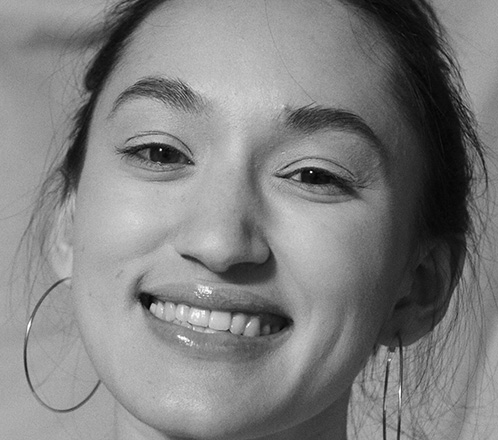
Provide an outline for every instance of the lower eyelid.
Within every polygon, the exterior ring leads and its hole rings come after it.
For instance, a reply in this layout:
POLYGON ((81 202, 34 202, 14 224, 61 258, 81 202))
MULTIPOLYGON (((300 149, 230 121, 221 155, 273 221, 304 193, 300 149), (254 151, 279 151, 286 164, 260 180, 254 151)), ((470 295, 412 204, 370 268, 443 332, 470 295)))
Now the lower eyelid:
POLYGON ((287 188, 290 189, 294 188, 294 190, 305 195, 307 194, 311 196, 320 197, 328 197, 353 196, 356 192, 356 188, 352 185, 338 183, 334 184, 321 185, 311 184, 283 177, 281 176, 282 184, 286 184, 287 188))

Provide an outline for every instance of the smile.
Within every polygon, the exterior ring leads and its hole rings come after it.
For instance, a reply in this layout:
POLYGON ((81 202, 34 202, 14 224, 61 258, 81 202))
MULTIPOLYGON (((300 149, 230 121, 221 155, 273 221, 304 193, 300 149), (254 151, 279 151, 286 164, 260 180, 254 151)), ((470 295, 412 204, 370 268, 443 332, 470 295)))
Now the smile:
POLYGON ((182 357, 197 360, 236 363, 243 363, 255 361, 278 351, 293 334, 294 322, 288 309, 277 291, 262 291, 240 288, 239 286, 214 284, 209 286, 197 283, 175 283, 147 285, 142 281, 135 291, 135 297, 142 310, 143 322, 158 347, 166 346, 182 357))
POLYGON ((149 297, 147 302, 151 304, 144 304, 151 314, 160 320, 188 328, 194 331, 207 334, 228 333, 238 336, 249 337, 269 336, 279 332, 287 326, 287 319, 270 313, 252 314, 237 311, 217 310, 211 310, 192 306, 182 303, 177 304, 169 301, 162 301, 156 298, 149 297))

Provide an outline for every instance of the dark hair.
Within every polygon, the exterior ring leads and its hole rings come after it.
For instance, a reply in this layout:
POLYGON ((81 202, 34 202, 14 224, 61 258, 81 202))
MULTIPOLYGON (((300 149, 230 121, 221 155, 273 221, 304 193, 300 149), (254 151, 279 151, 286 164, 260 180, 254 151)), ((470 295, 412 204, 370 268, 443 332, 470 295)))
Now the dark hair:
POLYGON ((457 266, 459 255, 464 249, 466 237, 472 234, 472 222, 470 211, 475 170, 480 168, 486 181, 486 169, 482 145, 476 132, 474 119, 465 102, 466 94, 458 67, 446 42, 445 33, 433 9, 426 0, 401 1, 381 0, 340 0, 371 17, 384 33, 394 52, 397 63, 392 69, 394 91, 410 123, 419 135, 425 156, 425 164, 419 223, 422 236, 445 240, 455 254, 452 276, 458 276, 457 266))
MULTIPOLYGON (((474 256, 479 242, 473 226, 472 212, 476 198, 475 190, 478 170, 482 172, 483 182, 487 179, 482 146, 477 135, 472 114, 465 103, 466 95, 454 60, 446 45, 444 33, 433 10, 426 0, 339 0, 366 20, 371 21, 382 31, 390 49, 395 56, 396 62, 390 69, 393 92, 398 99, 406 119, 418 133, 424 156, 424 175, 418 222, 421 238, 431 238, 446 241, 452 253, 452 276, 456 281, 459 276, 458 263, 468 248, 474 256)), ((42 240, 51 229, 53 210, 43 219, 43 211, 49 212, 47 205, 60 209, 76 190, 84 163, 88 133, 97 101, 107 81, 119 62, 134 32, 152 11, 168 0, 121 0, 112 12, 106 25, 106 37, 101 48, 89 66, 84 79, 84 102, 75 117, 73 130, 67 150, 47 180, 42 190, 40 207, 35 214, 41 226, 42 240)), ((423 348, 422 344, 414 348, 414 364, 426 377, 431 375, 428 354, 436 343, 434 335, 427 343, 432 348, 423 348), (420 358, 424 359, 425 364, 421 364, 420 358)), ((417 378, 417 384, 423 383, 423 379, 417 378)), ((433 358, 432 364, 439 363, 433 358)))

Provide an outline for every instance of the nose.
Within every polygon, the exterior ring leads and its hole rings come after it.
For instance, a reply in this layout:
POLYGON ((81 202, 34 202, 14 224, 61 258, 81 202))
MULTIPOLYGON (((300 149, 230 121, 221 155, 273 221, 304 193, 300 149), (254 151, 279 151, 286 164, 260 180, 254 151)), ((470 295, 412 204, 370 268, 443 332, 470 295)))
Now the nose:
POLYGON ((206 178, 199 179, 189 192, 189 197, 185 200, 183 217, 175 239, 175 249, 182 257, 196 261, 215 273, 225 273, 233 266, 243 264, 261 265, 269 259, 270 249, 264 235, 264 211, 261 207, 261 199, 255 186, 250 184, 250 179, 243 177, 243 172, 227 172, 222 170, 218 173, 211 169, 206 178))

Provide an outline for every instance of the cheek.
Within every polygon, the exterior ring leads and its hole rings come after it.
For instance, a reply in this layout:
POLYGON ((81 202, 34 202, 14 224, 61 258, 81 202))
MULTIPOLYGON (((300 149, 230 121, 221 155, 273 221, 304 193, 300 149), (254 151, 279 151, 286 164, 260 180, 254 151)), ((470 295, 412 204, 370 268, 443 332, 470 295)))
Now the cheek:
MULTIPOLYGON (((149 253, 156 247, 160 246, 161 237, 168 225, 167 211, 160 209, 161 204, 154 201, 154 192, 149 189, 145 190, 138 185, 132 183, 128 184, 126 179, 115 179, 111 176, 104 181, 96 179, 83 179, 78 190, 75 219, 75 256, 76 260, 92 267, 97 271, 106 272, 113 266, 125 265, 129 262, 149 253)), ((117 271, 112 275, 118 275, 117 271)))
POLYGON ((350 208, 338 205, 329 209, 327 213, 310 210, 298 220, 290 214, 282 215, 275 250, 277 263, 280 268, 280 283, 288 291, 293 292, 296 314, 305 326, 318 333, 325 343, 327 338, 336 340, 347 335, 357 342, 360 337, 366 346, 373 346, 378 331, 389 313, 405 272, 408 255, 407 239, 395 223, 395 217, 386 204, 379 204, 385 209, 369 210, 368 206, 352 203, 350 208))
POLYGON ((355 289, 362 291, 369 289, 377 290, 379 283, 390 284, 398 273, 396 261, 402 262, 403 256, 395 253, 401 250, 405 241, 403 237, 398 236, 391 212, 387 209, 374 211, 364 207, 354 206, 347 208, 337 205, 324 212, 314 212, 310 210, 299 218, 289 212, 288 215, 282 214, 279 230, 275 235, 277 236, 276 253, 281 254, 282 265, 288 268, 289 275, 299 284, 307 284, 317 296, 326 298, 347 288, 353 293, 355 289))
POLYGON ((88 166, 82 176, 76 197, 73 234, 74 260, 72 281, 76 308, 81 326, 93 334, 104 330, 110 339, 119 316, 125 316, 132 299, 130 280, 130 273, 137 274, 137 262, 143 261, 143 256, 151 252, 160 243, 157 231, 160 220, 147 196, 136 185, 128 184, 126 179, 119 179, 108 172, 90 171, 92 167, 88 166))

